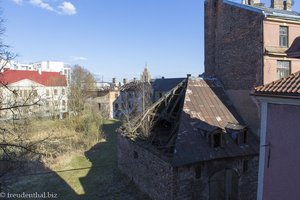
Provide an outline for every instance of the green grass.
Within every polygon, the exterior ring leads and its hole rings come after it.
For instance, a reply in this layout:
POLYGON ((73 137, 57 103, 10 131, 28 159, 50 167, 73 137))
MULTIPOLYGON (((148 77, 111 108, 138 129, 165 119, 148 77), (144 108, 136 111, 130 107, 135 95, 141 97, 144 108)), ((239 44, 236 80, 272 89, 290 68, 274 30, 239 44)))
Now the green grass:
POLYGON ((11 185, 8 188, 11 193, 24 192, 30 193, 37 192, 49 192, 56 193, 60 199, 68 199, 72 200, 81 199, 86 199, 90 200, 97 199, 147 199, 147 197, 138 191, 136 187, 124 175, 120 174, 117 168, 117 135, 114 130, 119 127, 119 122, 107 120, 102 127, 105 139, 94 146, 83 154, 73 156, 70 161, 62 165, 49 169, 50 174, 45 174, 20 177, 18 182, 11 185))

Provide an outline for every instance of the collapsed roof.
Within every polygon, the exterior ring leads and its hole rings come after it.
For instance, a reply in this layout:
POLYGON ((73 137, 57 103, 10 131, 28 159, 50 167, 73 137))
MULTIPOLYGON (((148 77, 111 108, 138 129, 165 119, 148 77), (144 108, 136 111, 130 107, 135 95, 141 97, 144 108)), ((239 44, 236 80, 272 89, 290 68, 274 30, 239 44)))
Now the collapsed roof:
POLYGON ((250 132, 236 113, 228 98, 226 96, 222 86, 217 79, 197 78, 190 77, 180 83, 151 106, 141 115, 122 127, 122 134, 127 137, 148 147, 152 146, 161 157, 166 156, 173 166, 180 166, 209 160, 258 154, 258 140, 257 136, 250 132), (241 145, 237 144, 231 136, 240 132, 248 132, 247 137, 247 143, 241 145), (209 135, 214 135, 222 138, 222 145, 214 147, 208 142, 208 138, 216 139, 209 135))

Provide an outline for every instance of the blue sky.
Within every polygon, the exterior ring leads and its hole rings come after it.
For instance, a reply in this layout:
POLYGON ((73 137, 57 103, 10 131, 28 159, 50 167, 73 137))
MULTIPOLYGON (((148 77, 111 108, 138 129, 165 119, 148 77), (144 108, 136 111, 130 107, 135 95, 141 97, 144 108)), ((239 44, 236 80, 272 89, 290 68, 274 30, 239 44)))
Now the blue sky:
MULTIPOLYGON (((138 77, 147 63, 153 77, 163 76, 168 77, 182 77, 189 73, 196 75, 203 72, 204 60, 204 19, 203 0, 2 0, 0 6, 2 7, 6 30, 4 41, 11 46, 13 51, 19 55, 17 60, 23 62, 32 62, 44 60, 52 60, 63 61, 70 64, 79 64, 108 81, 114 76, 118 79, 138 77)), ((299 11, 299 2, 295 2, 295 9, 299 11)))

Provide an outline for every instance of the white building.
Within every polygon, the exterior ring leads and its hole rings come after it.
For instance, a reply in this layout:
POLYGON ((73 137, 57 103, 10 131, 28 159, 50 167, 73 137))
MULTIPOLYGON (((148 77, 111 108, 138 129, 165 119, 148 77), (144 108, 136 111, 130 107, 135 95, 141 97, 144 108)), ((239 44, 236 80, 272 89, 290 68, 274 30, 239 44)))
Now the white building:
POLYGON ((0 118, 22 117, 23 114, 30 115, 34 114, 38 114, 44 116, 58 116, 63 117, 67 113, 68 109, 68 99, 67 90, 68 92, 66 76, 61 74, 60 72, 46 72, 42 71, 18 70, 5 69, 1 74, 0 82, 8 88, 0 87, 1 101, 1 107, 4 108, 10 107, 14 105, 27 104, 31 104, 37 101, 37 105, 26 107, 16 110, 6 110, 0 113, 0 118))

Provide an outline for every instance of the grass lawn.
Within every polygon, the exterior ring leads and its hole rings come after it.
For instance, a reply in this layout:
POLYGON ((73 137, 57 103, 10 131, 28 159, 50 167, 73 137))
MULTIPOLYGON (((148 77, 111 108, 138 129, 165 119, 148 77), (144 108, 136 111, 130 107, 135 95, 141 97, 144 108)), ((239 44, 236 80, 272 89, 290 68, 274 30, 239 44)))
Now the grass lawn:
POLYGON ((10 193, 23 193, 21 192, 32 193, 37 192, 39 193, 48 192, 57 194, 58 199, 65 199, 69 200, 78 199, 85 199, 89 200, 98 199, 146 199, 148 198, 137 190, 137 189, 124 175, 120 174, 117 168, 117 135, 114 130, 119 126, 119 123, 115 121, 107 120, 103 126, 103 130, 105 137, 105 139, 94 146, 83 154, 74 155, 69 161, 62 165, 50 169, 48 173, 37 175, 32 175, 20 177, 17 182, 9 186, 8 189, 10 193))

